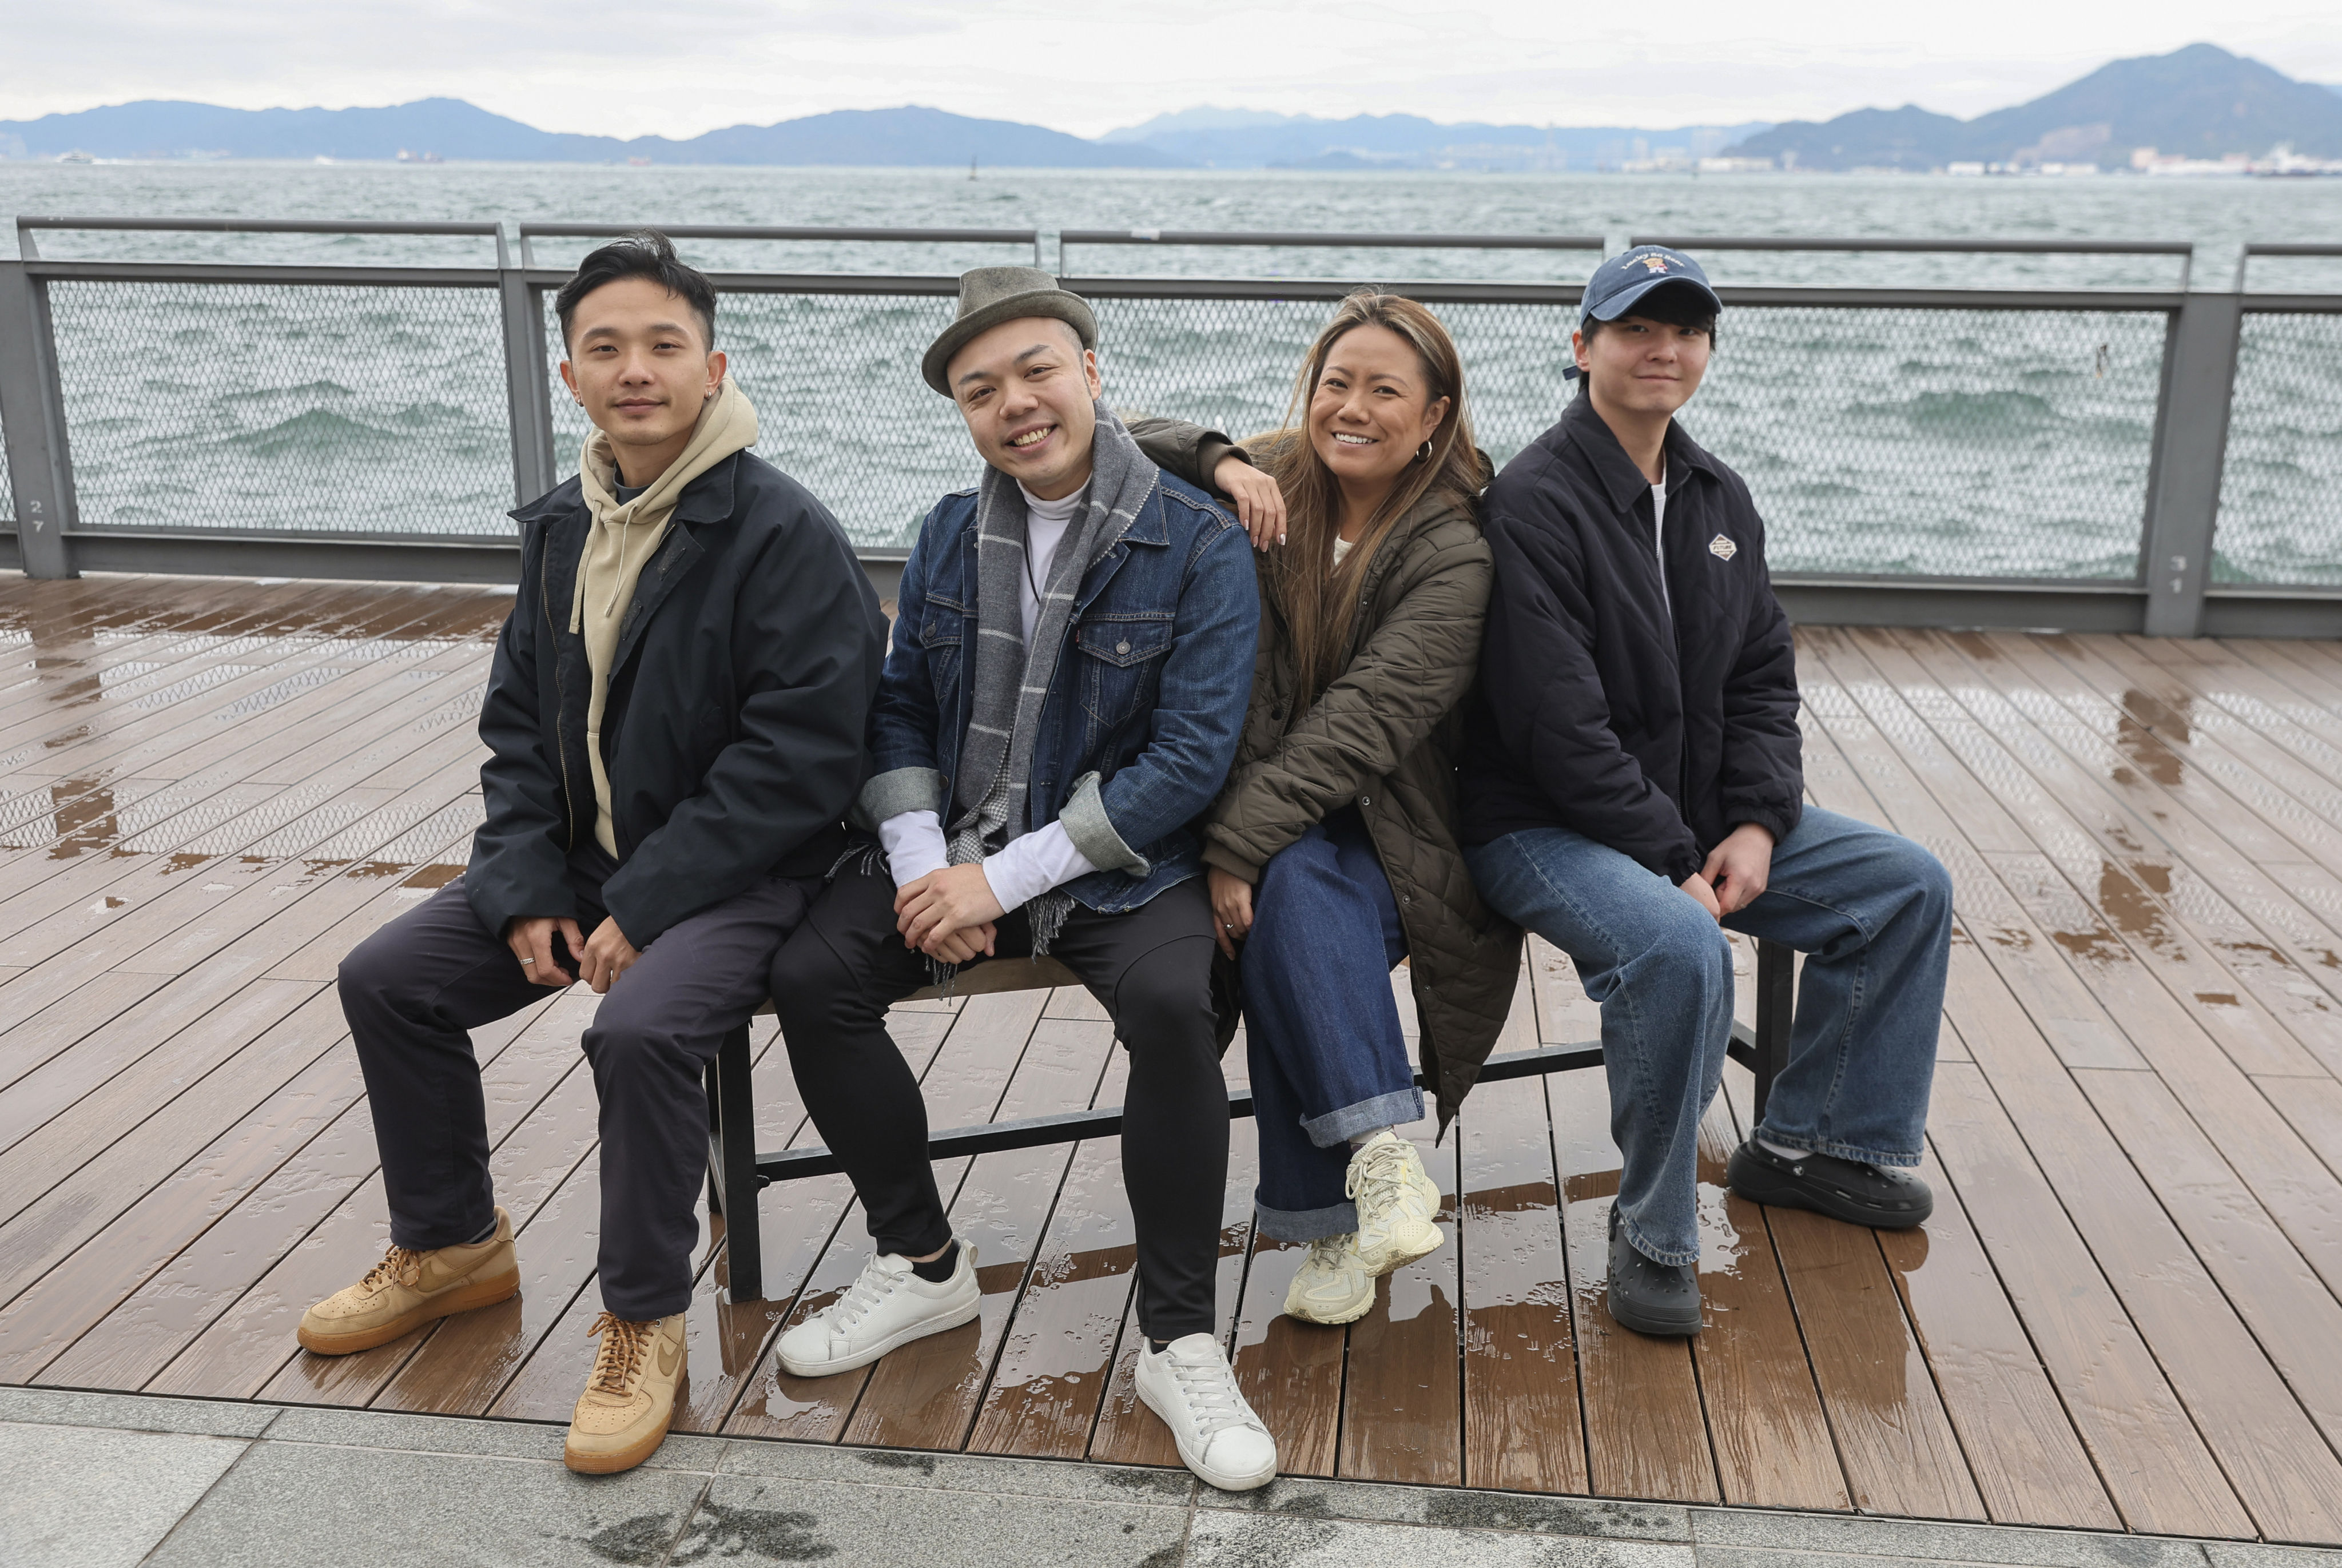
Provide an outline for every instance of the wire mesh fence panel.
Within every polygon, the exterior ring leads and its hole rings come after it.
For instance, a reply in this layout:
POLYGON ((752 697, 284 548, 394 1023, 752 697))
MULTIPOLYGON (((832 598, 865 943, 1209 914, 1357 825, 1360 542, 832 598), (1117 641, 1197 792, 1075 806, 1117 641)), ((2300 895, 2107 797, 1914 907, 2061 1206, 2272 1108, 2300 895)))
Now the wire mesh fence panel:
POLYGON ((1776 573, 2135 580, 2167 319, 2160 313, 1751 307, 1727 312, 1707 379, 1684 420, 1688 433, 1745 475, 1767 524, 1767 563, 1776 573))
POLYGON ((0 529, 14 530, 15 505, 12 476, 6 452, 5 428, 0 426, 0 529))
POLYGON ((214 533, 310 533, 360 536, 509 536, 512 472, 501 338, 494 293, 475 289, 123 283, 56 280, 49 287, 82 528, 184 529, 214 533))
MULTIPOLYGON (((808 295, 734 292, 721 297, 716 324, 717 345, 758 414, 758 454, 798 481, 832 509, 857 547, 907 547, 938 497, 976 483, 981 465, 952 404, 930 390, 919 376, 919 358, 955 313, 953 299, 916 295, 808 295)), ((564 478, 576 473, 588 425, 585 413, 558 379, 562 339, 549 294, 545 300, 556 471, 564 478)))
POLYGON ((2342 587, 2342 388, 2332 370, 2342 359, 2342 315, 2248 314, 2243 319, 2215 538, 2212 579, 2215 583, 2342 587))

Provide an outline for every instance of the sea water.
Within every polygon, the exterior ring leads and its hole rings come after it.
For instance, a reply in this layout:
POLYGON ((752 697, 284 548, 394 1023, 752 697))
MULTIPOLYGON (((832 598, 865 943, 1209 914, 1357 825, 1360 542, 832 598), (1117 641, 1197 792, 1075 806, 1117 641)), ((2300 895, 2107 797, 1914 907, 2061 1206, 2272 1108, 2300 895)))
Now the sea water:
MULTIPOLYGON (((1010 171, 233 164, 0 165, 0 214, 997 227, 1043 230, 1042 261, 1073 275, 1578 282, 1596 251, 1077 246, 1060 254, 1056 235, 1077 229, 1581 235, 1613 246, 1630 235, 2178 240, 2195 243, 2194 286, 2228 286, 2246 240, 2342 240, 2342 181, 1010 171)), ((2135 574, 2166 324, 2161 314, 1851 311, 1746 307, 1729 313, 1689 430, 1747 476, 1767 515, 1777 571, 2122 578, 2135 574)), ((500 337, 485 292, 59 283, 52 288, 83 526, 478 535, 505 532, 513 494, 500 337)), ((733 295, 724 305, 721 342, 764 416, 760 452, 808 483, 865 544, 905 544, 935 495, 972 482, 976 463, 948 406, 916 379, 917 356, 949 313, 946 299, 733 295)), ((2247 317, 2223 499, 2218 577, 2342 584, 2342 316, 2247 317)), ((1249 432, 1277 421, 1324 302, 1105 302, 1100 303, 1108 401, 1249 432)), ((2175 288, 2179 257, 1711 251, 1704 258, 1718 284, 1814 287, 2175 288)), ((1568 395, 1564 313, 1514 305, 1442 306, 1465 354, 1478 439, 1500 464, 1550 424, 1568 395)), ((39 232, 44 256, 477 266, 495 259, 488 238, 39 232)), ((725 269, 935 275, 1034 257, 1028 245, 699 242, 682 248, 700 264, 725 269)), ((2254 290, 2342 288, 2342 263, 2257 260, 2254 290)), ((583 418, 555 386, 556 453, 572 472, 583 418)), ((537 242, 539 265, 569 265, 591 241, 537 242)))

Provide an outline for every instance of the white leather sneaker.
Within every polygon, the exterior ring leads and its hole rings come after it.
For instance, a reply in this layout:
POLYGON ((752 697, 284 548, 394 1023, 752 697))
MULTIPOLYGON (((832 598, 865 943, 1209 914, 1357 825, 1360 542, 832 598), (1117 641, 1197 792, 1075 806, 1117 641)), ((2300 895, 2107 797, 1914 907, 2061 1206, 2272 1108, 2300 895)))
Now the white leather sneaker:
POLYGON ((1424 1170, 1419 1154, 1413 1143, 1385 1128, 1353 1153, 1346 1175, 1346 1193, 1355 1201, 1357 1213, 1356 1250, 1370 1277, 1379 1277, 1438 1249, 1446 1240, 1433 1220, 1441 1204, 1437 1189, 1424 1170))
POLYGON ((1375 1279, 1358 1252, 1355 1232, 1316 1239, 1288 1290, 1283 1311, 1297 1319, 1329 1325, 1344 1324, 1356 1321, 1371 1310, 1375 1298, 1375 1279))
POLYGON ((1200 1332, 1172 1342, 1159 1353, 1142 1339, 1135 1382, 1140 1398, 1172 1431, 1180 1457, 1195 1474, 1220 1490, 1241 1491, 1262 1487, 1276 1476, 1275 1441, 1237 1389, 1233 1372, 1217 1339, 1200 1332))
POLYGON ((931 1283, 915 1275, 911 1263, 900 1254, 876 1255, 840 1299, 783 1333, 776 1345, 783 1368, 796 1376, 816 1377, 849 1371, 868 1364, 906 1343, 969 1323, 979 1314, 981 1301, 976 1275, 976 1248, 962 1239, 953 1274, 942 1283, 931 1283))

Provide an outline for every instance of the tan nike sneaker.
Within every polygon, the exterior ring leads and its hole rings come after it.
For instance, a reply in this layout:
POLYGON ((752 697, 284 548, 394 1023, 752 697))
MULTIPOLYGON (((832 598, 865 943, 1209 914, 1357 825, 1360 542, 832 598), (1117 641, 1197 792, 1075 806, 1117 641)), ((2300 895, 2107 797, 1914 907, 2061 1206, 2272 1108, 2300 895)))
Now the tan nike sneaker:
POLYGON ((628 1470, 643 1463, 657 1449, 668 1431, 678 1386, 687 1372, 684 1313, 646 1322, 621 1321, 605 1311, 587 1331, 601 1340, 593 1373, 575 1409, 565 1449, 565 1463, 573 1473, 606 1473, 628 1470))
POLYGON ((346 1354, 379 1346, 438 1318, 502 1302, 517 1293, 520 1284, 509 1214, 499 1205, 494 1235, 480 1243, 417 1252, 395 1245, 360 1282, 308 1308, 295 1334, 300 1345, 320 1354, 346 1354))

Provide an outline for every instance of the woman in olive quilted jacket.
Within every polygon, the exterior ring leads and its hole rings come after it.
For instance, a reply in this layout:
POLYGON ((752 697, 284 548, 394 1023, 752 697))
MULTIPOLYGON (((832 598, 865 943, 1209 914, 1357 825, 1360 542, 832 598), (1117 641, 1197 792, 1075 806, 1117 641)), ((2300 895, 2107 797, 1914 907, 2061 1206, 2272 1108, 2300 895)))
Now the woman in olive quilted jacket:
POLYGON ((1516 988, 1520 934, 1476 896, 1457 846, 1454 756, 1459 706, 1474 678, 1492 574, 1476 508, 1488 467, 1473 441, 1458 355, 1443 325, 1418 303, 1364 291, 1346 299, 1314 344, 1297 380, 1288 427, 1236 447, 1199 427, 1154 419, 1131 424, 1142 447, 1164 468, 1233 496, 1259 549, 1263 614, 1253 693, 1236 764, 1203 828, 1221 946, 1239 961, 1260 1150, 1257 1224, 1267 1236, 1314 1243, 1285 1303, 1289 1314, 1326 1324, 1352 1322, 1372 1307, 1376 1278, 1440 1246, 1439 1194, 1403 1128, 1424 1118, 1389 974, 1404 958, 1410 968, 1425 1083, 1436 1095, 1443 1132, 1499 1034, 1516 988))

